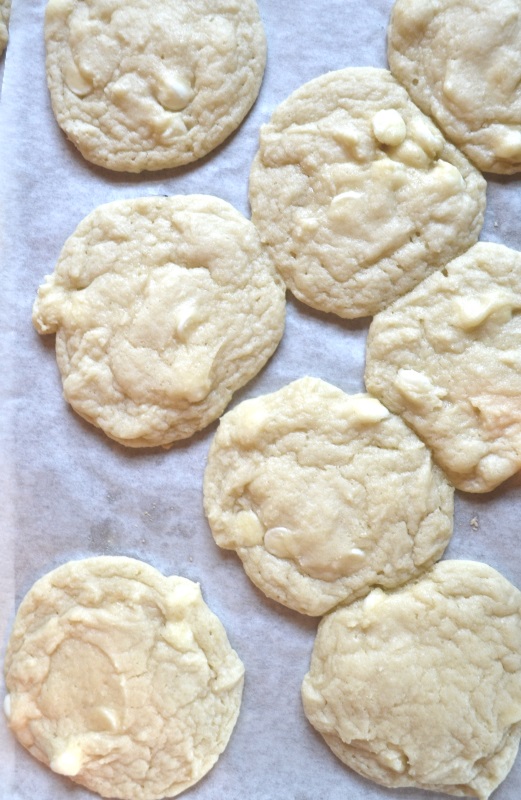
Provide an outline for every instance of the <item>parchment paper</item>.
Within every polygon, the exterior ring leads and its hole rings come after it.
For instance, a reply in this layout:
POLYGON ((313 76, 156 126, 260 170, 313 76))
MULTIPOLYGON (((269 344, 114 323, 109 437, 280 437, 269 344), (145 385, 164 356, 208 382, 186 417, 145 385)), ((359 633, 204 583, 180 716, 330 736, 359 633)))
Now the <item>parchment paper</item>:
MULTIPOLYGON (((81 419, 63 402, 52 337, 40 338, 31 326, 31 308, 38 285, 54 265, 65 240, 85 215, 102 202, 145 195, 201 192, 219 195, 248 216, 247 185, 250 164, 256 150, 259 127, 294 89, 323 72, 348 66, 386 66, 385 35, 391 1, 383 0, 259 0, 269 45, 268 65, 258 102, 238 132, 214 153, 189 168, 135 176, 113 174, 89 165, 65 139, 51 113, 44 71, 43 0, 14 0, 1 96, 0 141, 3 238, 2 253, 1 421, 2 471, 0 583, 2 657, 16 606, 37 578, 67 560, 102 554, 121 554, 141 558, 166 573, 176 573, 200 582, 206 602, 221 619, 247 670, 242 712, 227 750, 206 778, 183 796, 200 800, 319 800, 434 799, 443 795, 416 791, 387 791, 357 776, 340 763, 306 721, 301 708, 300 683, 308 667, 317 621, 291 612, 265 598, 248 580, 236 555, 217 549, 202 512, 201 484, 207 451, 217 425, 168 451, 136 451, 120 447, 81 419)), ((333 382, 347 392, 361 391, 367 321, 348 323, 312 311, 288 297, 286 332, 278 351, 260 375, 235 397, 235 401, 275 390, 306 373, 333 382)), ((520 476, 515 477, 491 494, 476 496, 457 493, 454 536, 445 557, 484 560, 521 588, 521 560, 519 549, 520 476)), ((37 763, 12 737, 2 716, 0 723, 0 799, 5 800, 85 800, 95 796, 37 763)), ((489 176, 487 220, 481 238, 521 249, 521 178, 500 179, 489 176)), ((520 757, 493 800, 519 800, 521 764, 520 757)))

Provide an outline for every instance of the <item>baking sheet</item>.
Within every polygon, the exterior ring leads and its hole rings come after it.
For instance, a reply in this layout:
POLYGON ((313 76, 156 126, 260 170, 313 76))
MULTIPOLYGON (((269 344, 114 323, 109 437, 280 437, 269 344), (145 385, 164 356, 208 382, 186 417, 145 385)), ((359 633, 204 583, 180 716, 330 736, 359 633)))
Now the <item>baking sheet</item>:
MULTIPOLYGON (((266 599, 248 580, 235 554, 217 549, 202 512, 201 485, 206 456, 216 425, 168 451, 135 451, 119 446, 79 418, 63 401, 52 337, 40 338, 31 327, 31 308, 38 285, 53 268, 63 243, 81 219, 100 203, 145 195, 201 192, 219 195, 248 216, 247 181, 260 127, 278 103, 301 84, 329 70, 350 66, 386 66, 385 35, 391 0, 258 0, 268 39, 268 65, 258 102, 238 132, 204 160, 184 169, 134 176, 113 174, 88 164, 66 140, 52 117, 44 73, 43 0, 14 0, 0 106, 0 194, 2 209, 1 365, 1 480, 0 633, 3 653, 15 608, 36 578, 67 560, 102 554, 121 554, 144 559, 165 573, 182 575, 201 583, 204 599, 221 619, 247 670, 242 712, 227 750, 207 777, 182 796, 199 800, 275 800, 411 798, 418 800, 445 796, 413 790, 385 790, 357 776, 340 763, 306 721, 300 703, 300 683, 307 669, 317 623, 266 599)), ((235 396, 234 402, 274 390, 307 373, 328 380, 350 393, 363 390, 364 345, 369 321, 347 322, 312 311, 288 296, 286 332, 278 351, 260 375, 235 396)), ((483 559, 521 588, 521 562, 518 525, 521 479, 517 475, 492 494, 477 496, 456 493, 455 531, 445 557, 483 559)), ((15 741, 0 718, 0 796, 1 800, 86 799, 95 796, 38 764, 15 741)), ((521 249, 521 179, 489 177, 487 217, 481 238, 521 249)), ((494 796, 494 800, 518 800, 521 783, 521 757, 494 796)))

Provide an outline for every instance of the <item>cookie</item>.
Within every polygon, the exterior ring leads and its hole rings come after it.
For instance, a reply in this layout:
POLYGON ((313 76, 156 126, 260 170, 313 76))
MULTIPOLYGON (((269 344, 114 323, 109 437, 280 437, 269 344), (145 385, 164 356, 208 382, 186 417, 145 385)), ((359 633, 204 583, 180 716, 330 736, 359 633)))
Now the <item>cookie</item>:
POLYGON ((250 579, 269 597, 306 615, 322 615, 341 602, 349 602, 369 592, 373 586, 395 587, 420 574, 442 555, 452 533, 453 491, 439 469, 433 464, 428 450, 397 416, 391 414, 379 401, 366 394, 349 395, 322 380, 304 377, 272 394, 243 402, 223 416, 211 447, 204 479, 204 506, 217 545, 236 550, 250 579))
POLYGON ((368 333, 365 379, 367 389, 393 411, 400 414, 431 449, 436 460, 457 488, 471 492, 486 492, 498 485, 521 468, 521 284, 521 253, 496 244, 478 243, 465 254, 452 262, 373 320, 368 333))
POLYGON ((133 172, 162 169, 186 164, 204 156, 215 148, 237 128, 255 101, 262 81, 266 56, 265 35, 255 0, 142 0, 49 0, 45 16, 46 68, 53 110, 60 127, 88 161, 113 170, 133 172))
POLYGON ((507 775, 515 759, 521 735, 521 592, 488 565, 467 561, 442 561, 417 581, 391 594, 375 588, 364 600, 331 613, 320 623, 308 674, 303 681, 302 694, 305 714, 338 758, 361 775, 387 787, 413 787, 486 800, 507 775))
POLYGON ((5 705, 10 727, 22 745, 51 769, 104 796, 126 800, 155 800, 176 795, 194 784, 210 770, 226 746, 239 713, 244 667, 229 643, 224 628, 204 602, 198 585, 181 577, 165 577, 146 563, 124 557, 100 557, 66 563, 37 581, 20 605, 7 649, 5 668, 7 695, 5 705))
POLYGON ((447 143, 432 122, 412 103, 406 92, 386 69, 350 68, 322 75, 301 87, 276 109, 269 123, 261 127, 260 146, 250 174, 250 199, 253 219, 274 262, 292 293, 301 301, 317 309, 347 318, 373 315, 476 242, 482 225, 485 202, 485 180, 454 146, 447 143))
POLYGON ((33 311, 34 326, 41 333, 56 333, 56 354, 63 381, 64 395, 76 412, 117 441, 132 447, 164 445, 188 437, 219 417, 234 393, 262 368, 275 349, 283 333, 285 306, 284 286, 261 247, 255 227, 225 201, 206 195, 166 197, 117 201, 99 207, 86 217, 66 242, 54 271, 40 287, 33 311))
POLYGON ((10 16, 11 0, 0 0, 0 55, 2 54, 6 46, 8 39, 8 25, 10 16))
POLYGON ((517 0, 395 0, 388 31, 388 57, 391 71, 406 88, 419 107, 433 118, 445 133, 481 170, 508 174, 521 171, 521 11, 517 0))

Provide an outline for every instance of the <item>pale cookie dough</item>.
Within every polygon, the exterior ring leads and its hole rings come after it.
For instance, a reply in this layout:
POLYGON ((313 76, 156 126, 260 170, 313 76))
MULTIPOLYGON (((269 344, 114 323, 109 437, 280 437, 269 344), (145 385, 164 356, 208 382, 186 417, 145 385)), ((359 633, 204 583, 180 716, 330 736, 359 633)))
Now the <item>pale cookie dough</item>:
POLYGON ((283 333, 285 306, 284 286, 261 248, 255 226, 227 203, 210 196, 196 195, 164 198, 152 197, 114 202, 97 208, 82 221, 64 246, 54 273, 40 287, 33 311, 33 322, 39 333, 56 333, 56 354, 63 381, 64 396, 76 412, 117 441, 132 447, 165 445, 189 436, 219 417, 233 394, 262 368, 275 349, 283 333))
POLYGON ((8 25, 10 16, 11 0, 0 0, 0 55, 2 55, 8 40, 8 25))
POLYGON ((98 165, 114 170, 136 172, 179 166, 200 158, 216 147, 238 127, 256 99, 264 72, 266 53, 265 35, 255 0, 89 0, 49 0, 45 18, 48 84, 54 113, 60 126, 86 159, 98 165))
POLYGON ((204 508, 217 545, 237 551, 251 580, 268 596, 303 614, 322 615, 341 602, 350 602, 376 586, 395 587, 420 574, 442 555, 452 533, 453 491, 440 470, 432 462, 429 451, 398 417, 391 414, 379 401, 366 394, 349 395, 321 380, 305 377, 272 394, 243 402, 223 417, 211 447, 204 479, 204 508))
POLYGON ((323 75, 301 87, 276 109, 270 122, 261 128, 260 148, 252 167, 250 179, 251 215, 274 262, 295 297, 314 308, 348 318, 372 315, 421 282, 425 277, 476 242, 482 225, 485 202, 485 180, 455 147, 447 143, 432 122, 422 114, 387 70, 368 68, 351 68, 323 75))
POLYGON ((433 451, 434 457, 456 487, 469 492, 487 492, 521 469, 521 254, 498 244, 479 243, 374 319, 369 329, 365 375, 366 388, 393 411, 400 414, 433 451))
POLYGON ((211 769, 226 746, 240 710, 244 667, 230 645, 223 626, 203 601, 198 584, 180 577, 166 577, 142 561, 121 557, 101 557, 66 563, 39 580, 27 594, 18 611, 7 650, 5 668, 7 695, 4 704, 10 727, 22 745, 51 769, 104 796, 126 800, 153 800, 175 796, 198 781, 211 769))
POLYGON ((442 561, 416 582, 388 595, 378 588, 349 608, 337 609, 320 623, 309 670, 302 685, 303 708, 311 724, 318 730, 337 757, 360 774, 386 787, 413 787, 486 800, 507 775, 515 759, 521 735, 521 592, 488 565, 467 561, 442 561))
POLYGON ((407 89, 415 102, 436 121, 445 133, 480 169, 496 173, 513 173, 521 171, 521 7, 518 0, 397 0, 392 11, 388 35, 388 56, 391 71, 407 89))

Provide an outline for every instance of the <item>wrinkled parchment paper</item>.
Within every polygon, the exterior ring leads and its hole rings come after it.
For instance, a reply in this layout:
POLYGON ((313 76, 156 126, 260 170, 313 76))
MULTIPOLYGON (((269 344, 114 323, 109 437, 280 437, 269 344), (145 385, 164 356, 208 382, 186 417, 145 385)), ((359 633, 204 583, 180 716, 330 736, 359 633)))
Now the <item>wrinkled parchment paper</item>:
MULTIPOLYGON (((44 71, 43 0, 14 0, 4 69, 0 111, 0 189, 2 206, 1 365, 1 478, 0 631, 2 655, 17 604, 38 577, 67 560, 102 554, 122 554, 143 559, 165 573, 181 575, 200 582, 205 600, 223 622, 233 645, 246 665, 246 681, 242 710, 229 746, 209 775, 183 796, 203 800, 371 800, 386 798, 434 799, 443 795, 416 791, 388 791, 357 776, 340 763, 306 721, 300 703, 300 683, 307 669, 317 623, 267 600, 248 580, 236 555, 216 548, 202 511, 201 485, 206 456, 216 425, 168 451, 135 451, 119 446, 79 418, 63 401, 52 337, 40 338, 31 326, 31 308, 38 285, 53 268, 65 240, 85 215, 102 202, 145 195, 201 192, 219 195, 248 216, 247 185, 250 164, 256 150, 259 127, 295 88, 324 72, 348 66, 386 66, 385 35, 391 0, 259 0, 269 46, 267 70, 258 101, 239 131, 206 159, 187 168, 137 176, 114 174, 87 164, 62 134, 51 113, 44 71)), ((260 375, 235 397, 234 402, 274 390, 305 374, 321 377, 349 392, 361 392, 367 320, 351 323, 311 311, 288 296, 286 332, 278 351, 260 375)), ((494 493, 478 496, 456 494, 455 532, 445 557, 485 560, 521 588, 521 558, 519 548, 520 476, 515 476, 494 493)), ((42 766, 15 742, 2 717, 0 724, 0 800, 86 800, 95 796, 42 766)), ((488 210, 482 238, 521 249, 521 178, 488 178, 488 210)), ((521 784, 521 756, 493 799, 519 800, 521 784)))

